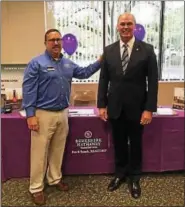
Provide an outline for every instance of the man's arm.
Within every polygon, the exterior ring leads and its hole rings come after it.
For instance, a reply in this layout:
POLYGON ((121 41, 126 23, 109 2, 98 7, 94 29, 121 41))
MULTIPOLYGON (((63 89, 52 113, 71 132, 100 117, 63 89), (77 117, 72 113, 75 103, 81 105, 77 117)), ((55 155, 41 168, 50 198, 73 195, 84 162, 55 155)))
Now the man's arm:
POLYGON ((36 105, 38 88, 38 81, 39 77, 38 72, 38 64, 34 61, 32 60, 28 65, 25 70, 24 72, 23 85, 22 84, 23 92, 23 108, 25 109, 27 118, 35 116, 36 105))
POLYGON ((81 67, 76 64, 75 63, 75 68, 73 72, 73 77, 75 78, 82 79, 86 79, 93 75, 96 72, 100 69, 100 65, 101 61, 102 58, 100 57, 95 63, 88 65, 90 66, 85 67, 81 67))
POLYGON ((99 109, 99 115, 102 120, 106 121, 108 118, 107 112, 107 108, 108 100, 107 95, 109 80, 110 80, 109 78, 108 69, 106 63, 105 57, 105 53, 104 52, 103 59, 101 64, 101 68, 99 80, 98 91, 97 106, 99 109))
POLYGON ((154 51, 153 46, 152 46, 149 57, 148 64, 147 72, 148 78, 148 87, 147 98, 145 108, 145 110, 149 111, 154 112, 157 110, 157 106, 158 88, 158 69, 156 56, 154 51))
POLYGON ((158 69, 156 56, 152 45, 149 52, 149 55, 148 64, 147 69, 148 85, 147 100, 146 98, 145 108, 144 112, 143 112, 141 117, 140 124, 144 125, 147 124, 151 123, 152 119, 152 112, 155 112, 157 109, 157 105, 158 87, 158 69))

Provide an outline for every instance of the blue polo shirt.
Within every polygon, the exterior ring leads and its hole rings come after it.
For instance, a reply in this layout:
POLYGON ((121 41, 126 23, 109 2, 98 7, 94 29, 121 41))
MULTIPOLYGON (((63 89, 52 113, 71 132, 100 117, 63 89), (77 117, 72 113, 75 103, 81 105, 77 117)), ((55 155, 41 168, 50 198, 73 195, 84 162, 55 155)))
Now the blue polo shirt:
POLYGON ((63 57, 62 54, 58 60, 53 59, 47 51, 41 55, 34 58, 29 62, 24 72, 23 85, 23 108, 25 109, 27 118, 35 115, 35 109, 43 109, 53 111, 58 111, 68 107, 69 105, 72 78, 84 79, 88 78, 100 69, 100 62, 98 61, 86 67, 81 67, 76 64, 70 60, 63 57))

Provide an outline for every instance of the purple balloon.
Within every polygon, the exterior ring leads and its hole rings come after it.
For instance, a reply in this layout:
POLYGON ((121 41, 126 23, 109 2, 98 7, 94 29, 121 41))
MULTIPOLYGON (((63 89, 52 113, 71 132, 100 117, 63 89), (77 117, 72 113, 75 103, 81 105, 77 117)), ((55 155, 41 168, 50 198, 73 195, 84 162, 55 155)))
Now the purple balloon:
POLYGON ((142 26, 144 25, 138 24, 135 25, 134 34, 135 38, 139 40, 143 40, 145 36, 145 28, 142 26))
POLYGON ((76 38, 73 34, 69 33, 67 34, 65 34, 62 39, 63 47, 64 51, 69 55, 72 55, 76 50, 78 46, 78 43, 76 38))

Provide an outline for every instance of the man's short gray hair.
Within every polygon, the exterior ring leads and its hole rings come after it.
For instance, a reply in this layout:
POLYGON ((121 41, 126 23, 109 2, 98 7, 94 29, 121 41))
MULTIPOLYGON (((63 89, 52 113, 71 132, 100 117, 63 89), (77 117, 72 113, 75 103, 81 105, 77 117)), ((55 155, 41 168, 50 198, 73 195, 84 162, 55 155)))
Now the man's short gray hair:
POLYGON ((136 24, 136 19, 134 15, 128 12, 126 12, 124 13, 119 15, 117 23, 118 22, 119 22, 120 17, 124 15, 128 15, 132 16, 135 24, 136 24))

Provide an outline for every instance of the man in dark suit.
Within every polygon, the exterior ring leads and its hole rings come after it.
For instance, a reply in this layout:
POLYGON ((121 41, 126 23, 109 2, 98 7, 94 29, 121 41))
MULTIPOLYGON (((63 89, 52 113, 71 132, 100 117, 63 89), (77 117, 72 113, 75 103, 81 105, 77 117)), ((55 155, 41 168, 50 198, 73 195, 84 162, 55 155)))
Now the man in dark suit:
POLYGON ((144 125, 149 124, 152 119, 152 112, 156 112, 157 106, 158 80, 158 70, 156 58, 154 51, 153 46, 142 41, 137 40, 133 35, 136 22, 134 16, 129 13, 124 13, 118 17, 117 29, 120 35, 120 40, 104 48, 104 52, 99 82, 98 95, 98 101, 97 105, 99 109, 99 114, 101 119, 110 121, 111 125, 115 150, 115 176, 108 186, 108 191, 115 191, 125 180, 127 175, 129 178, 128 186, 132 197, 139 198, 141 194, 141 190, 139 182, 141 175, 142 165, 142 137, 144 125))

